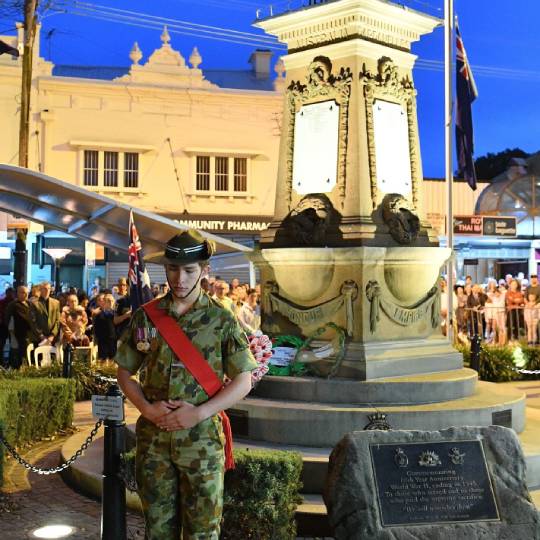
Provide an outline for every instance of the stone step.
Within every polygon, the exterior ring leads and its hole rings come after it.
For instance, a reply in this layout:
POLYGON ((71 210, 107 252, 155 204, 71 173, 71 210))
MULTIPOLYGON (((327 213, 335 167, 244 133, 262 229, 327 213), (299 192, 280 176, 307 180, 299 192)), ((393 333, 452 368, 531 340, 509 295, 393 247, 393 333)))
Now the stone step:
POLYGON ((444 371, 425 374, 395 377, 364 381, 349 379, 324 379, 313 377, 289 377, 273 376, 265 377, 252 392, 253 397, 268 399, 326 403, 353 403, 359 405, 407 405, 432 403, 458 399, 470 396, 474 393, 478 376, 476 371, 466 368, 444 371))
POLYGON ((297 525, 297 533, 303 536, 311 536, 319 538, 324 537, 332 537, 332 531, 328 521, 327 511, 322 496, 317 494, 304 494, 302 503, 298 506, 295 517, 297 525))
POLYGON ((442 402, 417 405, 387 405, 378 408, 353 404, 335 403, 304 402, 288 400, 278 400, 249 397, 234 406, 234 410, 229 411, 234 433, 237 437, 276 443, 318 447, 333 447, 345 433, 363 429, 369 422, 369 417, 379 411, 385 412, 392 429, 415 430, 438 430, 456 426, 486 426, 494 424, 507 425, 519 433, 525 428, 525 394, 518 390, 492 383, 478 382, 474 394, 468 397, 442 402))
MULTIPOLYGON (((285 450, 299 452, 303 458, 303 470, 301 479, 303 483, 302 493, 310 494, 319 494, 323 492, 328 466, 328 458, 333 448, 327 447, 317 448, 294 445, 287 445, 242 439, 235 439, 235 447, 266 450, 285 450)), ((527 485, 530 490, 540 490, 540 439, 538 435, 540 431, 540 409, 526 408, 526 423, 525 430, 518 434, 525 458, 527 471, 527 485)))
MULTIPOLYGON (((332 449, 329 447, 319 448, 235 439, 235 447, 270 450, 287 450, 299 452, 303 456, 302 491, 304 502, 298 507, 297 518, 299 535, 319 537, 331 535, 321 494, 323 490, 328 467, 328 458, 332 449)), ((64 478, 79 491, 94 497, 101 497, 103 461, 103 437, 101 436, 95 440, 78 460, 63 473, 64 478)), ((525 456, 527 468, 527 485, 535 502, 540 510, 540 440, 538 436, 540 429, 540 409, 526 408, 527 425, 525 429, 519 436, 525 456)), ((88 428, 69 438, 62 448, 61 453, 63 462, 73 455, 85 439, 89 431, 88 428)), ((130 508, 140 511, 140 502, 136 494, 127 491, 127 503, 130 508)), ((134 425, 129 425, 130 430, 134 430, 134 425)))

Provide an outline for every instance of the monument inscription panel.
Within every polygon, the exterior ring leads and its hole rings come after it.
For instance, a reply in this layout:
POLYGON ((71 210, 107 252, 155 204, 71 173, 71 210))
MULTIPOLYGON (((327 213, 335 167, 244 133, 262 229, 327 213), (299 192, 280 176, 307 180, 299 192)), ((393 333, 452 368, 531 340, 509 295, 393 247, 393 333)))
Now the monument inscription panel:
POLYGON ((500 517, 481 441, 477 440, 462 441, 386 444, 370 444, 370 452, 375 479, 380 517, 383 527, 406 525, 484 521, 499 521, 500 517))
POLYGON ((340 106, 333 100, 303 105, 295 116, 293 172, 293 188, 298 194, 323 193, 331 192, 335 186, 337 177, 339 122, 340 106))
POLYGON ((373 107, 374 137, 376 156, 377 188, 383 193, 396 193, 406 196, 412 191, 411 161, 410 152, 408 118, 407 113, 401 104, 393 103, 382 100, 375 100, 373 107))

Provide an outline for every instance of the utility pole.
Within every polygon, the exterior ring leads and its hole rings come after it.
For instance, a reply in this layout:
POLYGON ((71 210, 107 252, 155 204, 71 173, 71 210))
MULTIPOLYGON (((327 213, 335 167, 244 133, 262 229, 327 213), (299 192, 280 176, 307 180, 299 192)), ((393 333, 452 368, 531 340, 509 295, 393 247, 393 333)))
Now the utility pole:
POLYGON ((39 0, 24 0, 24 47, 22 71, 21 96, 20 118, 19 141, 19 166, 27 168, 28 163, 30 124, 30 109, 34 44, 36 35, 37 23, 37 17, 36 12, 39 0))

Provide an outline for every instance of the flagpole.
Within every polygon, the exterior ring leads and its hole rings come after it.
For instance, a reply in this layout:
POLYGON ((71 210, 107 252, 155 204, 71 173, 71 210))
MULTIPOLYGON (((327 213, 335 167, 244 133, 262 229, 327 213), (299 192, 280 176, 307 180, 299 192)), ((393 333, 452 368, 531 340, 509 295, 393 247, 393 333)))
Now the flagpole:
POLYGON ((447 217, 446 221, 447 237, 447 247, 451 249, 450 257, 447 263, 447 314, 446 321, 447 335, 452 344, 454 339, 452 321, 453 317, 454 259, 453 204, 452 198, 453 190, 453 173, 452 166, 453 146, 452 141, 453 93, 452 82, 453 84, 452 55, 454 40, 454 0, 445 0, 444 7, 444 13, 445 17, 444 24, 445 58, 445 178, 447 190, 447 217))

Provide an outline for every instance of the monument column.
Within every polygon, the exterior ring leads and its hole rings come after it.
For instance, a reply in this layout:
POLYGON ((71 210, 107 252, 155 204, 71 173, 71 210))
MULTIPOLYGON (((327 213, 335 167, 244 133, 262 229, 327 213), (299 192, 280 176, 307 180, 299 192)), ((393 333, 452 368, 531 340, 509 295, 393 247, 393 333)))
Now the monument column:
MULTIPOLYGON (((415 90, 412 71, 416 56, 411 53, 411 44, 441 24, 441 20, 384 0, 337 0, 313 5, 256 22, 258 26, 288 45, 288 53, 283 59, 287 74, 274 221, 261 235, 260 250, 251 257, 259 267, 263 284, 262 328, 271 335, 294 334, 307 337, 329 322, 347 331, 346 360, 332 374, 363 379, 461 368, 462 360, 441 334, 438 281, 441 267, 451 250, 439 248, 437 238, 426 220, 421 195, 422 169, 418 135, 415 90)), ((321 339, 331 339, 330 330, 321 339)))
POLYGON ((422 169, 418 140, 416 101, 412 70, 416 56, 410 52, 411 44, 440 24, 440 20, 395 4, 378 0, 341 0, 312 6, 260 21, 256 24, 288 45, 289 53, 283 57, 287 74, 287 88, 282 135, 276 202, 275 221, 261 239, 262 247, 291 245, 291 239, 279 227, 307 194, 322 193, 331 201, 335 213, 333 226, 328 232, 327 243, 333 245, 379 245, 383 242, 391 242, 383 214, 383 200, 390 194, 401 195, 403 204, 420 219, 417 246, 437 245, 431 227, 427 224, 421 198, 422 169), (336 103, 339 113, 336 118, 323 114, 322 104, 336 103), (318 174, 335 168, 335 178, 317 178, 318 174))

